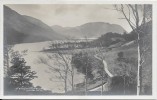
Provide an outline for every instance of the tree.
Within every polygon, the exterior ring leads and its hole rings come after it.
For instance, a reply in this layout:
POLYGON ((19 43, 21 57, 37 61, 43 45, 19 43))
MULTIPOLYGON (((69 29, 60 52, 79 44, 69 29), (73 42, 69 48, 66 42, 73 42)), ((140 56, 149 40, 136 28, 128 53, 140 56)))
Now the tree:
MULTIPOLYGON (((93 55, 89 54, 86 52, 79 52, 81 53, 77 53, 72 56, 72 62, 73 64, 77 70, 79 72, 83 74, 84 74, 84 90, 86 95, 88 91, 88 84, 93 81, 97 79, 99 80, 99 78, 102 83, 101 82, 102 86, 104 82, 103 78, 104 80, 106 77, 102 62, 94 57, 93 55)), ((103 92, 103 87, 102 90, 103 92)))
POLYGON ((104 87, 103 88, 104 84, 105 81, 104 81, 107 76, 107 74, 105 72, 104 66, 100 67, 99 68, 99 72, 98 73, 100 74, 101 80, 101 95, 103 95, 104 87))
POLYGON ((4 75, 5 77, 8 76, 9 68, 10 67, 9 62, 10 64, 9 59, 10 61, 9 53, 13 52, 12 48, 13 46, 4 45, 4 75))
POLYGON ((85 85, 84 83, 85 89, 84 87, 85 91, 85 94, 87 94, 87 81, 89 78, 93 78, 92 72, 90 71, 92 71, 90 67, 91 67, 91 65, 89 61, 89 57, 88 57, 87 53, 83 53, 81 52, 78 54, 74 54, 72 58, 72 64, 74 65, 78 72, 83 73, 85 76, 85 85))
POLYGON ((138 55, 138 64, 137 81, 137 95, 141 94, 142 92, 142 65, 144 62, 144 58, 143 56, 145 52, 149 47, 143 48, 142 48, 144 44, 142 43, 140 42, 142 42, 141 35, 145 33, 146 27, 145 28, 146 22, 147 22, 151 21, 152 17, 152 6, 150 5, 141 5, 133 4, 135 5, 128 4, 124 5, 123 4, 119 5, 116 5, 114 6, 117 11, 121 12, 124 17, 125 18, 119 18, 121 19, 125 19, 128 23, 132 29, 137 35, 138 55), (141 28, 144 27, 144 29, 141 28))
POLYGON ((120 52, 116 55, 118 56, 116 60, 115 59, 115 63, 119 66, 115 67, 117 68, 115 69, 119 76, 120 76, 124 79, 122 80, 123 84, 123 94, 127 94, 127 91, 136 92, 134 91, 130 91, 133 90, 129 88, 129 85, 135 85, 136 83, 136 79, 135 81, 136 77, 137 74, 136 73, 136 68, 133 66, 137 66, 136 62, 137 63, 134 59, 135 58, 127 58, 125 57, 123 52, 120 52))
POLYGON ((68 88, 67 90, 68 84, 68 82, 71 86, 73 92, 74 88, 74 69, 72 64, 71 66, 71 59, 72 59, 70 55, 69 54, 65 54, 64 51, 63 52, 60 48, 61 43, 60 45, 56 44, 54 46, 53 42, 49 47, 50 49, 54 49, 55 47, 55 53, 47 53, 47 59, 42 57, 39 57, 39 63, 42 63, 48 66, 49 66, 50 70, 56 73, 58 73, 59 77, 56 78, 58 78, 62 80, 63 80, 64 84, 64 90, 66 94, 68 90, 68 88), (55 61, 54 65, 52 65, 51 61, 55 61), (72 77, 71 78, 71 80, 68 79, 68 76, 72 77))
POLYGON ((122 35, 121 35, 117 33, 108 32, 108 33, 102 35, 97 39, 91 42, 91 45, 95 46, 104 47, 109 47, 109 46, 117 43, 123 41, 122 35))
POLYGON ((12 52, 11 57, 11 62, 10 60, 11 66, 9 67, 8 78, 9 76, 10 85, 16 89, 25 88, 31 87, 32 85, 32 83, 30 81, 38 76, 35 76, 36 72, 35 71, 31 71, 31 67, 26 65, 25 59, 21 57, 23 56, 17 51, 14 52, 12 52))

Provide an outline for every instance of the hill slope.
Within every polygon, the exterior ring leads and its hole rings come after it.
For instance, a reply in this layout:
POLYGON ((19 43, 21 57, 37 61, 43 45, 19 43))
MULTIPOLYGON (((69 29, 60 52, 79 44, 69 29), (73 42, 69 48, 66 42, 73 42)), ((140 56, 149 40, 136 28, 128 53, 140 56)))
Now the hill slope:
POLYGON ((101 36, 103 34, 105 34, 109 32, 114 32, 122 34, 125 32, 127 32, 119 25, 106 23, 104 22, 89 22, 91 23, 87 23, 79 26, 73 27, 63 27, 56 25, 52 26, 52 29, 61 34, 65 34, 64 35, 73 37, 78 38, 82 38, 86 37, 89 38, 93 38, 101 36))
MULTIPOLYGON (((139 26, 141 27, 141 31, 143 32, 140 37, 140 43, 142 50, 146 50, 144 52, 142 51, 144 63, 142 65, 142 94, 147 95, 149 94, 150 96, 152 93, 152 23, 151 21, 145 24, 145 26, 146 26, 144 30, 143 26, 139 26)), ((108 64, 110 72, 115 74, 116 75, 121 75, 121 73, 125 73, 122 71, 122 67, 117 63, 116 62, 117 57, 118 59, 118 54, 119 52, 123 52, 124 53, 124 57, 127 58, 131 65, 131 69, 127 68, 129 69, 128 72, 130 71, 132 74, 130 75, 135 75, 134 78, 136 82, 137 69, 138 61, 137 41, 135 40, 132 41, 126 42, 124 45, 118 46, 109 50, 108 51, 103 54, 105 55, 103 55, 105 59, 108 64)), ((130 34, 134 34, 133 30, 130 34)), ((138 37, 134 38, 135 39, 138 37)))
POLYGON ((38 42, 50 40, 63 39, 63 37, 64 36, 60 35, 54 31, 53 30, 52 28, 45 24, 41 21, 32 17, 21 15, 19 14, 15 11, 6 6, 4 6, 4 31, 5 41, 9 44, 25 43, 38 42))

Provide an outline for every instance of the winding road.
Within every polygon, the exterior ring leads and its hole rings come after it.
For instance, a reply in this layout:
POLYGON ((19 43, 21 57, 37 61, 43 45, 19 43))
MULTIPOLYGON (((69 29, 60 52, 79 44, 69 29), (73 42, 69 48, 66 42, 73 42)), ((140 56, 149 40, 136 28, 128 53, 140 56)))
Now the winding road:
MULTIPOLYGON (((114 77, 115 76, 111 73, 110 72, 108 69, 108 67, 106 61, 100 58, 96 55, 94 57, 99 60, 103 62, 104 68, 105 71, 110 78, 114 77)), ((104 91, 107 91, 108 89, 108 85, 109 85, 111 81, 107 81, 107 83, 103 84, 104 91)), ((102 84, 101 86, 94 88, 88 91, 101 91, 102 87, 102 84)))
POLYGON ((97 56, 96 54, 94 57, 103 62, 105 72, 106 72, 109 77, 113 77, 112 73, 110 73, 110 70, 109 72, 108 67, 106 61, 98 57, 97 56))

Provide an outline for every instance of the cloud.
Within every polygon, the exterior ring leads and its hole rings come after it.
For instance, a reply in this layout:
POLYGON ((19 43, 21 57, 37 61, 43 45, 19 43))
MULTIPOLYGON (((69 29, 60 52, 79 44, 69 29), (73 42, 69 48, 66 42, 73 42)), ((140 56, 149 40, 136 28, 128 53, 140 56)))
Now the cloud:
POLYGON ((82 7, 84 6, 82 5, 65 5, 61 4, 63 5, 56 5, 55 8, 56 6, 55 10, 55 14, 64 14, 68 12, 75 12, 76 10, 76 12, 82 7))

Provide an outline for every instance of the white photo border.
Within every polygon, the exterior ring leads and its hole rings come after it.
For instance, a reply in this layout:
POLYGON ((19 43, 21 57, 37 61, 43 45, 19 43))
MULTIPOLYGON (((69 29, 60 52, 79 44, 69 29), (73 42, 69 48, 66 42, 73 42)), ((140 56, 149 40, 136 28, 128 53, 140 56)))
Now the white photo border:
POLYGON ((0 0, 0 98, 3 99, 157 99, 157 69, 156 64, 157 66, 157 61, 155 61, 157 58, 157 52, 154 51, 157 51, 157 14, 157 1, 155 0, 0 0), (3 5, 5 5, 6 4, 152 4, 153 6, 153 19, 152 44, 152 93, 154 93, 150 96, 123 96, 125 95, 119 96, 60 96, 56 96, 52 95, 52 96, 31 96, 27 95, 21 96, 4 96, 3 91, 3 72, 4 74, 3 67, 3 5))

